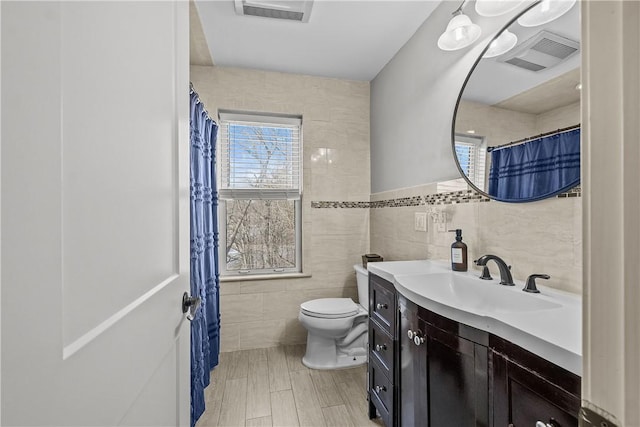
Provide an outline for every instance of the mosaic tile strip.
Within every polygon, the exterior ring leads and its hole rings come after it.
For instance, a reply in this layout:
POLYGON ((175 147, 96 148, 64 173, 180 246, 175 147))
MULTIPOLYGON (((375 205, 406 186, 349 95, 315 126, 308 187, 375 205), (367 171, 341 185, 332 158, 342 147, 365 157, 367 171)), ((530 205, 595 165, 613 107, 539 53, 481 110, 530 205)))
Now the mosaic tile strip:
POLYGON ((371 202, 371 208, 399 207, 421 206, 425 204, 422 196, 413 196, 411 197, 407 197, 392 199, 371 202))
MULTIPOLYGON (((399 207, 421 206, 428 205, 448 205, 468 203, 489 202, 492 200, 472 190, 463 190, 454 192, 431 194, 420 196, 405 197, 378 201, 366 202, 317 201, 311 201, 311 207, 320 209, 325 208, 376 208, 399 207)), ((558 198, 566 198, 581 197, 581 187, 577 186, 566 192, 557 195, 558 198)))
POLYGON ((425 197, 425 204, 430 205, 442 205, 457 204, 479 202, 490 202, 489 198, 478 193, 473 190, 463 190, 461 191, 457 191, 445 193, 430 194, 425 197))
POLYGON ((330 201, 311 201, 311 208, 321 208, 319 209, 326 208, 370 208, 370 202, 352 202, 330 201))
POLYGON ((580 186, 576 186, 566 192, 558 194, 557 197, 562 198, 581 197, 581 188, 580 186))

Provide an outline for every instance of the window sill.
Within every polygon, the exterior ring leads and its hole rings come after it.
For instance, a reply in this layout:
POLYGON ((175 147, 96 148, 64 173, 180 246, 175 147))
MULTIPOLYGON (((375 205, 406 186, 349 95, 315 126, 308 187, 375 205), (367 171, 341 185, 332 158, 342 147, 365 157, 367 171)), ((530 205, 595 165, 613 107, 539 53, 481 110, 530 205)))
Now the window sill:
POLYGON ((280 274, 273 274, 251 275, 225 276, 220 276, 220 282, 233 282, 248 281, 265 280, 288 279, 311 278, 312 276, 311 274, 301 273, 284 273, 280 274))

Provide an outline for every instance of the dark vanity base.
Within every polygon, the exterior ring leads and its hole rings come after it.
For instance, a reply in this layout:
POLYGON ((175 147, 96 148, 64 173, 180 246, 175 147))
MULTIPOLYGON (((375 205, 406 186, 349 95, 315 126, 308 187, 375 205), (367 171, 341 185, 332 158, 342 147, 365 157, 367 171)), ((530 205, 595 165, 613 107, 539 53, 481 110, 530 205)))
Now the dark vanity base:
POLYGON ((467 426, 534 426, 538 420, 555 427, 577 426, 580 406, 580 377, 522 348, 494 335, 448 319, 415 304, 396 292, 391 283, 370 273, 369 392, 369 418, 380 415, 387 427, 398 426, 462 427, 467 426), (394 319, 388 319, 389 312, 385 310, 381 320, 380 307, 373 304, 381 295, 389 302, 389 292, 393 293, 394 319))
POLYGON ((491 336, 490 343, 492 347, 492 375, 494 394, 494 425, 498 426, 511 425, 515 426, 534 425, 539 421, 552 426, 578 426, 578 417, 580 406, 581 378, 545 360, 534 354, 498 337, 491 336))

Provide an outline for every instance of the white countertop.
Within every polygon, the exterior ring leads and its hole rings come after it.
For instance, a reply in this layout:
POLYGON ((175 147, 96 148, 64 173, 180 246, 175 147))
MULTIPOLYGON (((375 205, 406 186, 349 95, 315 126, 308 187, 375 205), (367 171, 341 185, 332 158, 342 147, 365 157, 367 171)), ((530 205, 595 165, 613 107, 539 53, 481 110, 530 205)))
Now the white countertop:
POLYGON ((398 292, 413 302, 440 315, 501 337, 581 377, 582 369, 582 296, 547 287, 538 283, 539 294, 531 294, 523 292, 524 282, 515 281, 516 287, 501 286, 498 279, 487 281, 478 278, 480 272, 473 270, 466 272, 452 272, 449 263, 439 261, 418 260, 414 261, 397 261, 368 263, 367 267, 369 271, 393 283, 398 292), (493 309, 485 304, 469 304, 469 297, 466 302, 458 301, 454 292, 449 289, 444 292, 440 285, 424 285, 430 280, 437 280, 451 275, 475 286, 479 286, 473 290, 482 292, 486 288, 486 294, 499 295, 502 300, 508 302, 511 297, 515 304, 508 310, 493 309), (527 298, 531 298, 531 307, 518 310, 517 305, 527 304, 527 298), (536 306, 545 307, 540 309, 531 308, 536 306))

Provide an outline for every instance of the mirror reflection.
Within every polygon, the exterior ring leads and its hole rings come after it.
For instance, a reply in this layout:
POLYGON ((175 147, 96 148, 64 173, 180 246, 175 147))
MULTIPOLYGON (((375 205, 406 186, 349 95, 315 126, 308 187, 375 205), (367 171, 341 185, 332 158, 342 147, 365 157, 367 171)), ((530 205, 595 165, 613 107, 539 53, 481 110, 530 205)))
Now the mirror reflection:
POLYGON ((470 75, 461 95, 454 121, 453 147, 459 169, 471 187, 495 199, 510 202, 531 201, 549 197, 579 184, 580 60, 580 14, 578 1, 566 14, 551 22, 535 27, 522 26, 519 21, 526 23, 527 14, 536 12, 532 9, 514 22, 493 42, 470 75))

